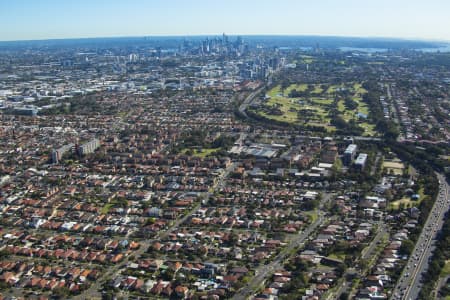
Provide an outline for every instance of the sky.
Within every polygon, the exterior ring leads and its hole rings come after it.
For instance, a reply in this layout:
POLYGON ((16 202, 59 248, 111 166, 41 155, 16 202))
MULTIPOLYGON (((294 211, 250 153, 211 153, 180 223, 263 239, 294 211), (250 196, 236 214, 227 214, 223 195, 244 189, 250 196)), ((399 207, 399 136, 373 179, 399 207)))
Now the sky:
POLYGON ((392 37, 450 41, 450 0, 445 0, 0 0, 0 41, 95 37, 185 35, 218 35, 224 33, 231 35, 316 35, 378 37, 392 37))

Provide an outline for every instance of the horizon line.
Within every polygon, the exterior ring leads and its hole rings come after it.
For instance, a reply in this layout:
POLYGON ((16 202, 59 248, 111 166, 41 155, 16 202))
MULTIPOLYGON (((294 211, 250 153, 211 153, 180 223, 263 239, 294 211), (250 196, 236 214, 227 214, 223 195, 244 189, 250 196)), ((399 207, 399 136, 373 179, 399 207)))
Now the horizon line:
POLYGON ((450 43, 450 40, 432 38, 410 37, 399 37, 377 36, 378 35, 371 36, 351 35, 305 34, 285 34, 281 33, 273 34, 240 34, 232 33, 230 34, 222 33, 216 34, 162 34, 140 35, 117 35, 107 36, 85 37, 68 37, 28 39, 4 40, 0 40, 0 43, 15 42, 30 42, 51 41, 74 40, 102 39, 139 38, 171 37, 175 38, 196 37, 205 37, 212 36, 217 37, 225 34, 228 36, 250 36, 255 37, 260 36, 283 37, 308 37, 341 38, 375 39, 394 40, 412 41, 421 42, 450 43))

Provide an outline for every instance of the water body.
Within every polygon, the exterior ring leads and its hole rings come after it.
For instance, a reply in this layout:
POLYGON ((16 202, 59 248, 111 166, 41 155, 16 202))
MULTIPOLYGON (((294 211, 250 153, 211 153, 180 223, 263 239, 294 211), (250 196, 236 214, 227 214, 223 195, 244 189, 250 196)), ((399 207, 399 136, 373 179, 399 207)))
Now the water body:
MULTIPOLYGON (((386 52, 390 50, 391 49, 383 48, 374 48, 366 47, 368 48, 358 47, 338 47, 338 49, 342 51, 349 52, 355 51, 367 53, 375 53, 386 52)), ((410 50, 412 50, 429 53, 446 52, 450 52, 450 44, 445 44, 432 48, 410 48, 410 50)))
POLYGON ((385 52, 389 50, 385 48, 367 48, 349 47, 339 47, 338 49, 345 52, 350 52, 355 51, 369 53, 385 52))
POLYGON ((449 44, 447 45, 446 45, 434 48, 427 48, 417 49, 423 52, 435 53, 440 52, 450 52, 450 44, 449 44))
POLYGON ((279 47, 279 50, 286 50, 299 49, 303 51, 309 51, 313 49, 312 47, 279 47))

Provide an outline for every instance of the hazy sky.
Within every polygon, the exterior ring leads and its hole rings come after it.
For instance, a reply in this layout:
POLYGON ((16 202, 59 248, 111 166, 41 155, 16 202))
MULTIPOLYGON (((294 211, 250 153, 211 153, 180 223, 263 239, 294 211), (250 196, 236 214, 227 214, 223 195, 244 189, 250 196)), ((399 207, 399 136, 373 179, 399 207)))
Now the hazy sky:
POLYGON ((450 40, 450 0, 0 0, 0 40, 46 39, 57 38, 162 35, 214 35, 223 33, 232 34, 269 34, 314 35, 366 36, 416 38, 450 40))

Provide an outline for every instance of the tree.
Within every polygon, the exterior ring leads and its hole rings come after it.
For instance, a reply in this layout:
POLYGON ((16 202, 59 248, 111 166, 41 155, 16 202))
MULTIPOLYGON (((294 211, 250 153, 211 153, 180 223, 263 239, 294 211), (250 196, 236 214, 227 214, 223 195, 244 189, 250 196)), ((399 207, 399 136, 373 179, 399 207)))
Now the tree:
POLYGON ((57 299, 68 299, 68 297, 70 294, 70 292, 68 288, 66 287, 58 287, 54 289, 53 288, 52 295, 57 299))
POLYGON ((239 241, 239 237, 235 231, 232 231, 229 235, 228 239, 228 243, 229 245, 234 247, 238 242, 239 241))
POLYGON ((348 110, 354 110, 358 108, 358 103, 349 97, 347 97, 344 102, 345 106, 348 110))
POLYGON ((163 272, 161 272, 161 276, 163 280, 170 281, 172 281, 175 274, 174 270, 170 268, 167 269, 163 272))
POLYGON ((409 239, 402 241, 402 242, 401 246, 399 250, 401 254, 408 255, 408 256, 413 252, 415 244, 410 240, 409 239))
POLYGON ((344 292, 340 295, 339 300, 348 300, 349 298, 349 294, 346 292, 344 292))

